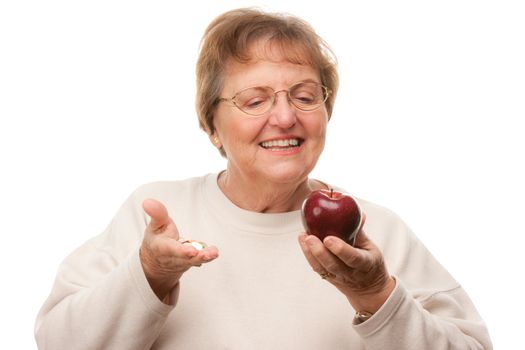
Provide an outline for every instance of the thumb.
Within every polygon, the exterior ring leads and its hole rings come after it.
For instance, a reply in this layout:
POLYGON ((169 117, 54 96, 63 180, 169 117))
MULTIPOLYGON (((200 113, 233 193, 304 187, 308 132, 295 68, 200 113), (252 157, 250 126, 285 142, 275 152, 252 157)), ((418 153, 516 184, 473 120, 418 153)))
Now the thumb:
POLYGON ((152 232, 156 232, 166 227, 170 222, 170 218, 167 210, 165 206, 160 202, 154 199, 146 199, 143 203, 143 208, 146 214, 150 216, 151 220, 148 227, 152 232))
POLYGON ((369 241, 369 239, 364 230, 364 226, 366 221, 366 215, 363 211, 361 214, 361 221, 360 226, 355 238, 354 239, 354 247, 359 248, 361 248, 365 246, 369 241))

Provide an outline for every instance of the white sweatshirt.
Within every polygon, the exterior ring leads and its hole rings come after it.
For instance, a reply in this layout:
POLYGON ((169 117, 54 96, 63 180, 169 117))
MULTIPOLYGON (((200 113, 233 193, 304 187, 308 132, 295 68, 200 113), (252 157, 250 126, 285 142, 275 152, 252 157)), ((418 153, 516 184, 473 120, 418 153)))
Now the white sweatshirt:
POLYGON ((383 252, 390 273, 396 277, 396 288, 381 309, 364 323, 356 326, 351 323, 355 312, 347 300, 337 289, 314 273, 303 255, 297 240, 298 234, 303 231, 299 211, 274 214, 264 214, 243 210, 230 202, 217 185, 217 173, 181 181, 148 184, 135 191, 120 209, 106 230, 77 249, 61 263, 52 292, 39 313, 34 330, 39 349, 114 349, 118 350, 145 349, 305 349, 367 349, 371 350, 402 349, 462 349, 492 349, 487 329, 472 303, 461 287, 434 258, 396 215, 382 207, 360 200, 361 205, 367 216, 365 231, 383 252), (148 220, 142 209, 142 200, 155 197, 166 205, 182 236, 207 242, 219 248, 219 258, 201 267, 191 269, 183 275, 179 287, 173 293, 174 307, 161 303, 149 286, 140 263, 138 252, 148 220))

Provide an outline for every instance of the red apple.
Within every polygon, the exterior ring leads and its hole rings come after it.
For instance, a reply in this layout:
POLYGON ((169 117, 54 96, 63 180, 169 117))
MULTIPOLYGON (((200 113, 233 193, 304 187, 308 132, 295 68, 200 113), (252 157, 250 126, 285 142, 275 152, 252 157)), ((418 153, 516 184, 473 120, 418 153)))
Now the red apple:
POLYGON ((303 224, 308 234, 312 234, 318 237, 321 241, 327 236, 336 236, 353 245, 362 220, 361 210, 356 200, 348 194, 335 191, 331 190, 317 190, 310 193, 303 203, 302 208, 302 214, 303 224))

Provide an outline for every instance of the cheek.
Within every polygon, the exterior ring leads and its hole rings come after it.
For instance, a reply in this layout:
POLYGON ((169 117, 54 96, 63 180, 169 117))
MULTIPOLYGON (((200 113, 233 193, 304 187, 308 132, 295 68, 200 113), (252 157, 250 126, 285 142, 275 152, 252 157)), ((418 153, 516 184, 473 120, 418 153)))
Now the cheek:
POLYGON ((315 157, 319 157, 323 150, 325 145, 327 126, 327 118, 320 117, 309 121, 305 128, 307 128, 309 137, 312 142, 310 144, 310 151, 311 155, 315 157))
POLYGON ((325 116, 320 116, 317 118, 313 118, 306 121, 306 125, 305 126, 307 129, 311 137, 312 137, 324 140, 325 139, 328 122, 328 118, 325 116))
POLYGON ((223 145, 226 149, 230 148, 231 149, 239 147, 246 148, 251 143, 256 142, 258 136, 264 126, 264 122, 257 120, 243 119, 237 118, 234 116, 228 116, 230 120, 223 120, 216 124, 217 131, 221 138, 223 145))

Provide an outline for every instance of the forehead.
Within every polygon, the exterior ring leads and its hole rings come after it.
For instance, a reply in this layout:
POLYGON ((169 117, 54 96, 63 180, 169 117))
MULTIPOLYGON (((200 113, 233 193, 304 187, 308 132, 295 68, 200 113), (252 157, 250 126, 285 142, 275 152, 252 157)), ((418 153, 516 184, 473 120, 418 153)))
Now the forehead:
POLYGON ((305 52, 305 50, 298 46, 290 47, 282 44, 259 40, 249 47, 242 60, 234 58, 230 58, 225 65, 223 91, 231 93, 252 86, 269 86, 275 89, 287 88, 290 85, 299 81, 307 80, 320 81, 320 75, 317 69, 312 66, 305 52))
POLYGON ((253 62, 258 60, 279 61, 286 61, 297 64, 312 66, 314 65, 314 61, 312 52, 305 42, 301 41, 286 41, 267 37, 263 37, 248 45, 246 52, 240 53, 239 57, 241 62, 253 62))

